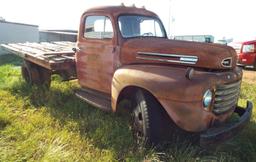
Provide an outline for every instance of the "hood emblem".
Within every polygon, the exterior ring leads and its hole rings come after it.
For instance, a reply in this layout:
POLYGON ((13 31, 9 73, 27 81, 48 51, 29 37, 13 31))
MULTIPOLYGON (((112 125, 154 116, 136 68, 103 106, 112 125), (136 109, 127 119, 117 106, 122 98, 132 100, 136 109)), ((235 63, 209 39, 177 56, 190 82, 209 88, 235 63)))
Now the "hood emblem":
POLYGON ((221 65, 224 67, 231 67, 232 65, 232 58, 230 57, 228 58, 226 58, 222 60, 221 65))

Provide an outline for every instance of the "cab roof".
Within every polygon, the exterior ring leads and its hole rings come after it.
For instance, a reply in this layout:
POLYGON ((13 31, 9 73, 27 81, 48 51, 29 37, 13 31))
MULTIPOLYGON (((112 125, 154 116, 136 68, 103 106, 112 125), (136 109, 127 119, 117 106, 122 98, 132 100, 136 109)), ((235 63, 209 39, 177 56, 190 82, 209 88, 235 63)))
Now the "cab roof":
POLYGON ((124 6, 104 6, 100 7, 97 7, 89 9, 87 11, 86 10, 84 14, 89 13, 101 13, 114 15, 116 16, 126 14, 140 14, 150 16, 157 16, 156 14, 150 11, 145 9, 145 8, 130 7, 124 6))
POLYGON ((256 40, 253 40, 249 41, 243 42, 243 44, 255 44, 256 42, 256 40))

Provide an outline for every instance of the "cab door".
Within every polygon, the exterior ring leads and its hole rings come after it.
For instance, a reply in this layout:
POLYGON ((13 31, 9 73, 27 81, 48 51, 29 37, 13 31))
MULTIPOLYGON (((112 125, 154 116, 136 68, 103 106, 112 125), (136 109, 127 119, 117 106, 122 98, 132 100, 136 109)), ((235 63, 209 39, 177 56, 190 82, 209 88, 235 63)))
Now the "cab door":
POLYGON ((83 24, 79 32, 79 37, 77 45, 78 49, 76 53, 76 58, 77 74, 79 82, 82 88, 88 88, 99 91, 111 94, 111 87, 112 79, 114 71, 114 66, 113 61, 115 53, 114 36, 113 28, 111 20, 108 16, 102 16, 88 15, 83 17, 82 20, 83 24))

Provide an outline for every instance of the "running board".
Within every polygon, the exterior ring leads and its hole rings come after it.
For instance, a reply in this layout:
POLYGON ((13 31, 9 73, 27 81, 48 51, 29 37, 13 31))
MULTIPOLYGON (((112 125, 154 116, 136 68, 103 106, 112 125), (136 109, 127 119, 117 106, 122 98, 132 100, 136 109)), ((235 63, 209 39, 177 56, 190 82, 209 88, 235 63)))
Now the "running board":
POLYGON ((75 91, 75 95, 79 98, 92 105, 105 111, 112 111, 111 106, 111 100, 110 96, 104 93, 97 91, 89 89, 84 89, 84 88, 75 91))

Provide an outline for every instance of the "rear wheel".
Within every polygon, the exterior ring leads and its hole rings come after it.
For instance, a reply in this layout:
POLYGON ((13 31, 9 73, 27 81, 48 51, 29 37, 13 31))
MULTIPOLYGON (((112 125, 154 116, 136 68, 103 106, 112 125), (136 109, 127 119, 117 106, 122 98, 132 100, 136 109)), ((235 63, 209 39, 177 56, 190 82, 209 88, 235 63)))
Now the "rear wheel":
POLYGON ((51 71, 45 68, 38 66, 38 70, 40 75, 40 84, 45 86, 49 88, 51 83, 51 71))
POLYGON ((147 92, 142 90, 138 90, 135 95, 135 96, 133 100, 134 105, 133 106, 134 108, 132 114, 132 130, 138 144, 153 145, 159 144, 161 142, 166 141, 172 139, 170 138, 175 132, 176 126, 171 120, 165 111, 157 101, 151 94, 147 92))
POLYGON ((23 66, 22 64, 21 70, 22 76, 28 84, 33 85, 38 85, 36 86, 43 85, 44 85, 48 87, 50 86, 51 78, 51 74, 50 70, 44 68, 27 61, 24 61, 23 66))

